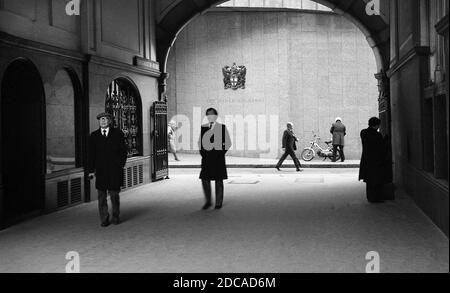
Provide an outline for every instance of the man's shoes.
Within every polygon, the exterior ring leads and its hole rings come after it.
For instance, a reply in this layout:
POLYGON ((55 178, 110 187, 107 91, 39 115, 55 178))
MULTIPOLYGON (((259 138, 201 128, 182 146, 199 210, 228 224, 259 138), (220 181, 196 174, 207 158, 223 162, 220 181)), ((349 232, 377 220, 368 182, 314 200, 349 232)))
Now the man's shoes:
POLYGON ((202 210, 207 210, 212 207, 212 204, 211 203, 207 203, 203 206, 202 210))
POLYGON ((223 205, 221 203, 220 205, 216 205, 215 208, 215 210, 219 210, 222 209, 223 205))
POLYGON ((369 200, 369 203, 372 204, 381 204, 386 202, 383 200, 369 200))
POLYGON ((106 221, 101 224, 101 227, 105 227, 103 228, 110 226, 110 224, 111 224, 109 220, 106 221))
POLYGON ((276 167, 277 170, 281 172, 281 171, 280 167, 276 167))
POLYGON ((303 172, 303 170, 299 168, 297 168, 297 172, 303 172))
POLYGON ((120 218, 113 218, 112 223, 114 225, 119 225, 121 223, 120 218))

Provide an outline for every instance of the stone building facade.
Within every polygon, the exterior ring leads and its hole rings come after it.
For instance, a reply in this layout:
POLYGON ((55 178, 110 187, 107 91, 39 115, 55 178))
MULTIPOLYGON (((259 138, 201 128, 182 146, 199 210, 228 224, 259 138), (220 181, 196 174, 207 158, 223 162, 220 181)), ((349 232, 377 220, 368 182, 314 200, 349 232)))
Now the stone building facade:
POLYGON ((399 0, 391 2, 391 62, 389 71, 393 126, 392 130, 395 180, 399 186, 403 186, 418 204, 447 235, 449 230, 449 193, 448 186, 449 170, 448 147, 449 129, 448 60, 448 24, 449 2, 444 0, 424 0, 406 1, 399 0))
MULTIPOLYGON (((85 166, 87 157, 86 142, 89 132, 96 128, 95 113, 106 109, 106 96, 114 81, 126 84, 125 93, 134 93, 131 105, 138 112, 138 135, 141 139, 139 156, 131 157, 127 165, 127 186, 149 182, 155 167, 152 160, 155 144, 164 148, 166 137, 157 135, 152 126, 150 104, 170 94, 167 90, 167 78, 171 72, 167 61, 173 45, 188 24, 207 10, 227 1, 219 0, 192 1, 188 0, 87 0, 82 2, 79 16, 66 16, 65 7, 69 1, 61 0, 0 0, 0 209, 0 226, 6 225, 9 220, 52 211, 95 198, 85 166), (10 196, 11 188, 25 196, 17 200, 10 196), (55 124, 53 115, 69 121, 55 124)), ((445 0, 381 0, 378 13, 368 15, 367 4, 374 1, 356 0, 315 0, 354 23, 364 35, 369 45, 375 53, 379 91, 379 115, 383 121, 381 132, 391 137, 394 178, 396 187, 407 191, 428 216, 448 235, 449 227, 448 155, 449 103, 448 35, 449 2, 445 0)), ((278 99, 263 100, 281 106, 282 121, 299 107, 299 100, 287 100, 287 96, 297 85, 288 77, 287 72, 281 80, 284 85, 278 99)), ((192 75, 200 75, 209 79, 203 72, 212 72, 218 87, 221 79, 220 69, 208 69, 209 63, 193 63, 203 65, 192 72, 180 69, 192 75)), ((233 22, 218 22, 224 26, 223 31, 236 41, 242 36, 251 36, 251 30, 241 33, 233 22)), ((267 21, 276 25, 268 26, 263 35, 280 43, 273 30, 280 24, 288 24, 285 17, 268 17, 267 21)), ((249 62, 243 58, 256 59, 259 49, 249 55, 230 54, 228 62, 249 62)), ((274 57, 278 51, 269 45, 265 58, 276 65, 274 57)), ((262 91, 267 85, 275 86, 272 75, 264 75, 262 91)), ((197 46, 198 38, 188 35, 189 47, 197 46)), ((248 86, 255 88, 255 82, 249 69, 248 86)), ((283 40, 289 31, 286 26, 278 31, 283 40)), ((251 0, 260 3, 272 5, 276 0, 251 0)), ((175 88, 191 87, 179 79, 175 88)), ((349 94, 343 103, 350 104, 355 101, 349 94)), ((288 44, 281 42, 283 52, 291 50, 288 44)), ((324 52, 307 50, 311 54, 321 57, 324 52)), ((223 48, 212 42, 212 48, 226 52, 223 48)), ((204 35, 209 31, 221 31, 216 27, 208 27, 204 35)), ((171 104, 172 111, 183 104, 171 104)), ((292 65, 284 59, 284 69, 292 65)), ((300 122, 296 122, 299 129, 306 128, 300 122)), ((208 48, 204 48, 203 55, 209 55, 208 48)), ((333 85, 334 74, 327 83, 333 85)), ((174 58, 179 58, 180 52, 175 52, 174 58)), ((335 115, 327 111, 330 120, 335 115)), ((235 0, 235 4, 249 1, 235 0)), ((303 27, 307 29, 312 26, 308 23, 303 27)), ((291 0, 282 3, 299 3, 291 0)), ((173 72, 174 77, 183 75, 173 72)), ((164 149, 158 153, 164 156, 164 149)))
MULTIPOLYGON (((151 158, 152 147, 150 110, 153 102, 159 100, 158 81, 160 73, 156 55, 156 30, 154 1, 136 0, 81 1, 80 9, 71 5, 73 16, 66 13, 69 0, 33 1, 1 0, 0 5, 0 115, 1 119, 0 202, 0 226, 9 224, 32 215, 54 211, 96 199, 95 180, 89 178, 86 164, 88 155, 87 144, 89 134, 99 126, 95 115, 106 110, 106 99, 108 90, 114 81, 120 80, 124 86, 122 93, 131 100, 129 93, 133 92, 133 114, 136 133, 130 133, 130 144, 136 144, 137 153, 129 158, 125 171, 124 189, 151 182, 152 167, 151 158)), ((121 89, 115 88, 118 94, 121 89)))

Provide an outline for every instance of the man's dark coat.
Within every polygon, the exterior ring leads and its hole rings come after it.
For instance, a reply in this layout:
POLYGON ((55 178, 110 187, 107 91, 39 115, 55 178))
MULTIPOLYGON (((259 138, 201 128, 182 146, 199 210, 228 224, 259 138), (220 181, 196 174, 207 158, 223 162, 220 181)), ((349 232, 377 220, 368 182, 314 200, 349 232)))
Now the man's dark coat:
POLYGON ((296 146, 297 139, 293 133, 294 132, 288 131, 290 130, 285 130, 282 141, 282 148, 286 149, 287 152, 292 151, 296 151, 297 149, 297 144, 296 146))
POLYGON ((120 191, 123 183, 123 169, 127 160, 127 149, 122 131, 111 127, 109 131, 108 137, 104 137, 100 129, 92 133, 89 142, 89 170, 91 173, 95 172, 96 178, 96 189, 104 191, 110 190, 115 191, 120 191))
POLYGON ((391 182, 389 171, 391 167, 389 164, 388 149, 385 141, 381 133, 372 128, 368 128, 361 131, 361 135, 363 150, 360 167, 359 179, 371 185, 382 185, 391 182))
POLYGON ((226 126, 218 123, 217 122, 213 129, 210 129, 209 125, 203 125, 201 129, 201 134, 199 144, 202 161, 201 168, 200 179, 214 181, 219 180, 224 180, 228 179, 225 156, 227 152, 231 147, 231 140, 226 126), (209 148, 204 144, 209 140, 213 148, 209 148))

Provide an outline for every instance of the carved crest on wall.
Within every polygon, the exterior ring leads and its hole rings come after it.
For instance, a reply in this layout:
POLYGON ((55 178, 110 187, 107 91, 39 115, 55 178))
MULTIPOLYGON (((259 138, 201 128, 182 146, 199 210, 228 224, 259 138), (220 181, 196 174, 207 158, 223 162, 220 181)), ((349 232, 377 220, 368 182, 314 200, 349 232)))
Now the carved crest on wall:
POLYGON ((245 89, 246 80, 246 76, 247 70, 245 66, 238 66, 234 62, 232 66, 226 66, 222 69, 224 77, 224 86, 225 90, 230 89, 236 90, 241 89, 245 89))

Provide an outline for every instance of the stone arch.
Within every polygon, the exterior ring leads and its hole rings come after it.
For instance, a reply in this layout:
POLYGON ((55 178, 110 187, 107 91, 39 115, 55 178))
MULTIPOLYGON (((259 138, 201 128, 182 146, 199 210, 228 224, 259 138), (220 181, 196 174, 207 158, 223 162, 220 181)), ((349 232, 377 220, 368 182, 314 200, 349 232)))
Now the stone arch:
MULTIPOLYGON (((366 37, 371 48, 373 49, 379 72, 385 72, 390 60, 389 51, 389 26, 387 22, 387 16, 383 14, 376 16, 370 16, 366 14, 366 9, 367 1, 359 0, 346 1, 345 3, 335 0, 313 0, 313 1, 333 9, 336 13, 343 16, 356 25, 366 37)), ((158 50, 157 55, 163 73, 162 80, 162 86, 165 86, 164 78, 167 78, 166 71, 167 60, 171 49, 179 33, 195 18, 210 8, 228 1, 225 0, 214 0, 202 1, 198 3, 192 1, 182 0, 175 0, 164 9, 158 18, 157 33, 158 50)))
POLYGON ((69 64, 57 67, 51 80, 46 87, 48 91, 46 104, 47 126, 47 173, 52 173, 82 167, 83 163, 82 153, 83 154, 84 125, 85 111, 83 111, 85 104, 81 83, 75 70, 69 64), (61 123, 56 121, 64 119, 67 123, 61 123))

